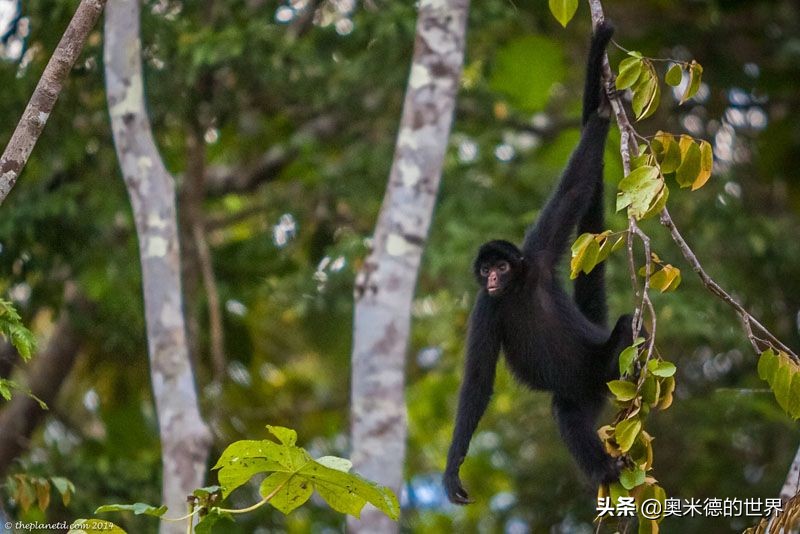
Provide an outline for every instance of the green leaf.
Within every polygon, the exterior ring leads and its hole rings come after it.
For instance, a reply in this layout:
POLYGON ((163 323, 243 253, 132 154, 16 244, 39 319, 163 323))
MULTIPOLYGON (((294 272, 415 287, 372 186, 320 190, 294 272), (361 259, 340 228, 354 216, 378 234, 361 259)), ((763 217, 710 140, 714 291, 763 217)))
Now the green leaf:
POLYGON ((636 417, 624 420, 617 424, 615 430, 615 439, 622 452, 628 452, 639 434, 641 430, 642 424, 640 419, 636 417))
POLYGON ((680 105, 684 103, 695 95, 700 87, 703 70, 702 66, 693 60, 689 67, 690 80, 680 101, 680 105))
POLYGON ((260 495, 265 499, 270 497, 268 502, 284 514, 288 514, 292 511, 306 502, 311 497, 314 487, 311 481, 305 477, 298 476, 294 473, 280 472, 276 472, 266 478, 261 484, 259 490, 260 495))
POLYGON ((569 22, 574 16, 578 7, 578 0, 549 0, 549 7, 551 12, 559 23, 565 28, 569 22))
POLYGON ((626 468, 620 474, 620 482, 624 488, 630 490, 642 484, 645 482, 646 474, 644 470, 636 468, 626 468))
POLYGON ((633 88, 633 94, 632 107, 638 121, 651 116, 656 110, 660 100, 660 87, 653 66, 649 61, 645 61, 642 73, 637 83, 633 88))
MULTIPOLYGON (((399 516, 399 504, 397 498, 390 489, 366 480, 355 474, 346 473, 320 464, 312 460, 298 472, 302 475, 311 478, 318 489, 323 486, 327 488, 319 493, 334 509, 339 510, 336 506, 349 506, 356 501, 348 496, 355 495, 365 500, 382 511, 391 518, 396 520, 399 516), (328 500, 327 496, 332 498, 333 502, 328 500)), ((358 517, 358 514, 350 514, 358 517)))
POLYGON ((788 362, 781 358, 772 383, 771 386, 776 399, 781 408, 788 412, 789 402, 789 392, 793 374, 792 366, 788 362))
POLYGON ((662 131, 658 131, 654 137, 652 144, 656 158, 663 174, 667 174, 675 171, 679 166, 681 162, 681 155, 680 146, 672 134, 662 131))
POLYGON ((624 402, 631 400, 637 396, 637 389, 635 384, 626 380, 615 380, 607 383, 609 389, 618 401, 624 402))
POLYGON ((625 349, 620 353, 619 360, 619 365, 620 375, 624 375, 632 371, 632 366, 638 355, 638 348, 634 346, 630 346, 625 349))
POLYGON ((658 197, 664 187, 664 183, 660 176, 658 168, 653 166, 638 167, 618 183, 619 192, 617 196, 616 208, 618 211, 626 207, 628 208, 628 214, 639 219, 649 210, 658 197))
POLYGON ((570 279, 576 279, 580 272, 588 273, 596 264, 598 255, 600 250, 594 234, 588 233, 580 235, 571 248, 572 254, 570 279))
POLYGON ((70 528, 67 534, 105 533, 110 534, 127 534, 123 529, 107 520, 95 519, 76 519, 70 526, 70 528))
POLYGON ((11 302, 0 299, 0 332, 17 350, 24 361, 29 361, 36 347, 36 342, 33 333, 24 326, 18 313, 11 302))
POLYGON ((490 89, 504 93, 514 105, 527 112, 540 111, 548 103, 553 86, 564 79, 566 72, 564 54, 561 45, 547 38, 536 35, 530 35, 512 40, 497 51, 490 79, 490 89))
POLYGON ((642 386, 641 390, 642 402, 647 405, 653 406, 657 404, 660 394, 660 385, 655 377, 652 374, 647 376, 642 386))
POLYGON ((788 414, 795 419, 800 419, 800 373, 794 373, 790 384, 787 404, 788 406, 788 414))
POLYGON ((639 218, 639 220, 645 220, 659 214, 665 208, 669 195, 669 189, 664 182, 662 189, 651 203, 650 208, 643 214, 639 218))
POLYGON ((292 465, 286 458, 288 454, 285 447, 268 440, 240 440, 229 445, 223 452, 213 469, 219 469, 218 480, 223 489, 223 497, 227 497, 234 490, 247 482, 256 474, 280 470, 291 470, 292 465))
POLYGON ((682 162, 676 171, 676 179, 681 188, 691 187, 700 176, 701 166, 701 151, 699 146, 695 143, 693 139, 687 136, 682 136, 680 144, 682 153, 682 162))
POLYGON ((348 459, 332 456, 319 457, 321 458, 316 459, 316 462, 326 467, 340 471, 346 473, 348 473, 352 467, 352 462, 348 459))
POLYGON ((656 376, 665 378, 670 377, 674 375, 676 371, 676 366, 672 363, 667 361, 659 360, 651 360, 648 364, 648 368, 652 374, 656 376))
POLYGON ((628 57, 621 61, 618 68, 619 72, 615 83, 617 90, 623 90, 633 86, 636 83, 640 76, 642 71, 642 62, 641 58, 633 57, 628 57))
POLYGON ((268 431, 274 435, 283 445, 292 446, 296 444, 297 439, 297 435, 296 431, 284 427, 278 426, 267 425, 266 427, 268 431))
POLYGON ((773 382, 774 376, 779 364, 779 357, 771 348, 764 351, 760 356, 757 368, 759 377, 771 384, 773 382))
POLYGON ((682 82, 683 69, 680 64, 673 64, 669 69, 666 74, 664 79, 667 84, 671 86, 676 87, 682 82))
POLYGON ((194 528, 194 534, 212 534, 214 525, 222 519, 232 520, 231 515, 219 513, 218 508, 212 508, 207 514, 203 516, 199 523, 194 528))
POLYGON ((128 511, 132 512, 136 515, 146 515, 156 517, 161 517, 166 513, 167 507, 163 505, 158 507, 144 503, 135 503, 133 504, 114 504, 101 506, 96 509, 94 513, 96 514, 100 513, 115 512, 128 511))
POLYGON ((0 397, 3 397, 7 401, 11 399, 11 391, 14 384, 12 381, 6 379, 0 378, 0 397))

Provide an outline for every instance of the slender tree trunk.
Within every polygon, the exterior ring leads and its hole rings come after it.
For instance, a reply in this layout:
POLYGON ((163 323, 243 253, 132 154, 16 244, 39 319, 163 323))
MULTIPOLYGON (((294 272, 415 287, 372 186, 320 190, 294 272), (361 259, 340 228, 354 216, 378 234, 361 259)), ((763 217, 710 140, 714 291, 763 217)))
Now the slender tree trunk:
POLYGON ((19 122, 0 159, 0 204, 2 204, 19 177, 40 136, 71 69, 80 54, 89 35, 105 5, 106 0, 82 0, 77 10, 49 61, 19 122))
MULTIPOLYGON (((140 8, 138 0, 109 0, 105 26, 105 67, 108 102, 116 151, 131 201, 139 241, 152 386, 158 415, 163 467, 162 500, 172 511, 173 516, 182 514, 186 507, 186 497, 193 489, 202 485, 210 443, 210 433, 200 415, 196 390, 187 346, 179 270, 179 248, 176 217, 174 182, 164 166, 154 141, 145 107, 143 89, 139 24, 140 8)), ((185 524, 162 522, 161 534, 185 532, 185 524)))
MULTIPOLYGON (((404 372, 410 325, 410 312, 421 256, 427 237, 438 190, 463 62, 469 0, 420 0, 414 52, 393 163, 386 192, 373 239, 373 250, 356 279, 355 298, 351 420, 354 468, 361 474, 391 488, 399 495, 402 484, 407 431, 404 395, 404 372)), ((398 525, 374 508, 367 507, 359 520, 348 518, 349 532, 389 533, 398 531, 398 525)))

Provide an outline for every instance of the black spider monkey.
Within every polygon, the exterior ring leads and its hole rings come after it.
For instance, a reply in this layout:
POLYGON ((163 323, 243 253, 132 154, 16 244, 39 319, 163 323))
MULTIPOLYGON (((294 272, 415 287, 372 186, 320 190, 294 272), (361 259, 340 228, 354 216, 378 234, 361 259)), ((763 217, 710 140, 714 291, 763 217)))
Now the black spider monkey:
POLYGON ((482 245, 474 264, 474 273, 481 287, 470 318, 465 368, 454 432, 444 476, 444 485, 448 498, 457 505, 471 502, 459 479, 459 469, 466 455, 471 438, 492 396, 498 354, 502 350, 514 377, 529 388, 553 391, 553 409, 562 437, 578 464, 594 483, 606 483, 618 479, 620 464, 605 452, 595 430, 596 420, 605 402, 607 381, 618 377, 618 357, 621 350, 632 344, 631 315, 622 315, 610 333, 606 329, 607 312, 603 264, 598 265, 587 275, 581 274, 575 281, 573 301, 563 289, 555 273, 556 266, 568 246, 573 227, 577 225, 578 233, 603 231, 603 153, 609 126, 609 108, 601 83, 601 67, 605 48, 615 30, 609 23, 599 23, 591 41, 586 77, 582 118, 582 135, 556 190, 543 209, 537 223, 528 230, 521 250, 508 241, 494 240, 482 245))

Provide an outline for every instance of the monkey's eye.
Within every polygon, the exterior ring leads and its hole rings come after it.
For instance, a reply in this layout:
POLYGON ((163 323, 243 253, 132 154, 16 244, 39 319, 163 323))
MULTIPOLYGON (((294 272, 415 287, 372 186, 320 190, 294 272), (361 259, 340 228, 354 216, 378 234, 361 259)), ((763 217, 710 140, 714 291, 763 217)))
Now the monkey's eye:
POLYGON ((510 264, 505 261, 503 261, 498 264, 498 268, 501 273, 503 273, 507 272, 510 268, 510 264))
POLYGON ((480 272, 481 276, 485 276, 484 277, 489 275, 489 268, 487 265, 483 265, 482 267, 481 265, 480 272))

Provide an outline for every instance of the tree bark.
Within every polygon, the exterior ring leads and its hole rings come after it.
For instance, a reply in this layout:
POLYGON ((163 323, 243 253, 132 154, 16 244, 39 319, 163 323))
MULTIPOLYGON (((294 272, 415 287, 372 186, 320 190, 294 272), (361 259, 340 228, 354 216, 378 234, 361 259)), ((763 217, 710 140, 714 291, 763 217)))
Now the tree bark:
MULTIPOLYGON (((355 296, 351 423, 354 469, 361 474, 391 488, 399 495, 402 484, 407 430, 404 396, 405 379, 404 372, 410 325, 410 312, 421 256, 427 237, 438 190, 463 62, 469 0, 420 0, 414 52, 393 163, 386 192, 373 239, 373 249, 356 279, 355 296)), ((398 525, 369 505, 358 520, 348 517, 349 532, 391 533, 398 531, 398 525)))
MULTIPOLYGON (((139 241, 151 377, 158 419, 162 450, 162 501, 176 514, 182 514, 186 507, 186 496, 203 483, 210 442, 210 433, 199 412, 197 395, 187 345, 179 269, 179 248, 176 217, 174 181, 165 168, 153 138, 144 102, 139 25, 140 6, 138 0, 110 0, 105 21, 105 67, 108 103, 117 154, 131 201, 139 241)), ((162 522, 161 534, 184 532, 186 527, 181 523, 162 522)))
POLYGON ((4 202, 20 175, 41 134, 69 73, 82 50, 89 35, 105 5, 107 0, 82 0, 46 67, 20 120, 0 159, 0 205, 4 202))

